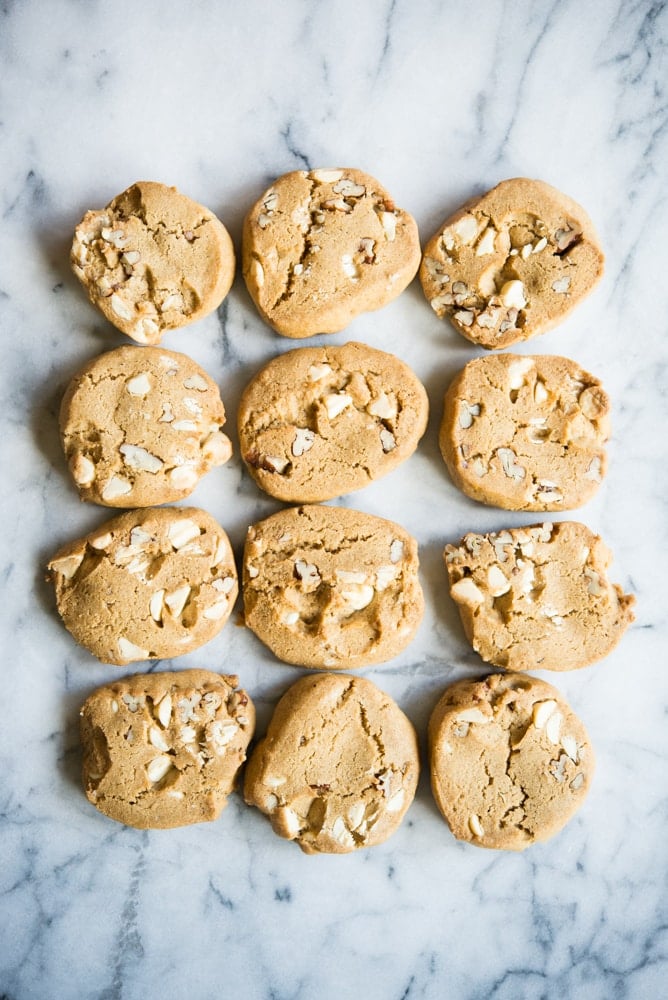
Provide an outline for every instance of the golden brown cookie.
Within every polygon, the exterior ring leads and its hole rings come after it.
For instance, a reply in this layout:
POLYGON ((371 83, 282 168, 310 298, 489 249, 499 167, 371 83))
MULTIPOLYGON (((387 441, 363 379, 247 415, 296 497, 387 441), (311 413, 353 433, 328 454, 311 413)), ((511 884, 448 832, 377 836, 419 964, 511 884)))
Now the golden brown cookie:
POLYGON ((506 354, 480 357, 468 363, 451 384, 446 395, 439 440, 441 452, 454 482, 466 495, 481 502, 512 510, 547 511, 575 509, 588 501, 598 489, 606 470, 605 444, 609 433, 609 400, 598 379, 567 358, 552 356, 523 356, 506 354))
POLYGON ((411 642, 423 615, 424 601, 418 577, 417 543, 402 527, 390 521, 343 507, 306 506, 284 510, 249 528, 244 554, 243 587, 245 622, 279 659, 297 665, 319 668, 351 669, 385 661, 399 654, 411 642))
POLYGON ((488 349, 502 348, 544 332, 558 324, 595 287, 603 273, 604 258, 593 224, 583 208, 570 198, 542 181, 517 178, 504 181, 480 198, 472 199, 446 221, 425 248, 420 274, 424 293, 438 317, 446 318, 469 340, 488 349))
POLYGON ((594 770, 594 757, 585 728, 554 687, 534 678, 515 674, 495 675, 482 680, 460 681, 446 690, 431 716, 428 729, 432 789, 436 802, 455 837, 482 847, 507 850, 522 850, 536 841, 545 841, 562 829, 584 802, 594 770))
POLYGON ((275 834, 297 842, 305 853, 345 853, 384 842, 398 828, 415 795, 419 771, 418 745, 414 728, 392 699, 368 680, 346 675, 329 674, 303 677, 286 692, 277 705, 265 738, 254 749, 245 772, 244 799, 270 817, 275 834))
POLYGON ((609 654, 633 620, 635 598, 609 582, 605 573, 613 557, 600 538, 584 525, 573 521, 506 530, 485 535, 468 533, 459 546, 447 545, 444 554, 452 598, 457 604, 467 638, 485 662, 511 670, 540 669, 562 671, 585 667, 609 654))
POLYGON ((226 533, 208 513, 197 508, 179 507, 129 511, 106 522, 88 535, 61 548, 48 565, 55 591, 58 610, 73 638, 103 662, 121 665, 136 661, 180 656, 197 648, 216 636, 229 616, 239 589, 232 550, 226 533))
POLYGON ((181 327, 202 318, 217 308, 229 291, 234 277, 235 257, 232 242, 224 226, 210 211, 171 187, 155 182, 139 181, 113 199, 105 209, 88 211, 76 229, 71 254, 72 268, 87 291, 91 300, 118 329, 142 344, 158 344, 165 331, 181 327))
POLYGON ((83 784, 88 799, 100 812, 121 823, 143 829, 170 828, 217 819, 233 787, 254 730, 255 709, 246 692, 238 688, 237 676, 223 676, 204 670, 191 669, 175 673, 137 674, 98 689, 83 703, 80 725, 83 753, 83 784))
POLYGON ((354 342, 338 347, 302 348, 285 353, 272 360, 250 381, 241 399, 238 418, 241 453, 255 482, 270 495, 287 502, 312 502, 330 499, 360 488, 391 471, 413 453, 426 427, 429 403, 424 388, 410 368, 393 355, 354 342))
POLYGON ((291 172, 277 179, 248 212, 244 223, 242 259, 244 277, 250 294, 261 316, 279 333, 287 337, 300 338, 342 330, 358 314, 383 307, 401 293, 415 276, 421 259, 416 221, 405 211, 397 208, 386 190, 375 179, 358 170, 343 168, 291 172))
POLYGON ((187 355, 161 349, 127 346, 106 353, 85 364, 70 382, 59 410, 61 437, 69 468, 82 499, 112 507, 143 507, 179 500, 189 495, 212 466, 224 464, 232 453, 229 439, 220 431, 225 422, 225 412, 216 383, 187 355))

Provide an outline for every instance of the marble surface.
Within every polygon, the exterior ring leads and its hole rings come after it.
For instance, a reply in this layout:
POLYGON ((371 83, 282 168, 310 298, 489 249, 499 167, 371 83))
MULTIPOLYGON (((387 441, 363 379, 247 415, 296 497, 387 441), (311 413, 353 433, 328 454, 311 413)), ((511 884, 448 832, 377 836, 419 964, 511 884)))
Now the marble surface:
MULTIPOLYGON (((387 998, 654 998, 666 993, 666 571, 666 264, 668 133, 666 111, 668 7, 661 2, 441 2, 430 0, 143 3, 10 0, 0 5, 1 101, 0 327, 2 331, 2 722, 0 726, 0 994, 9 1000, 103 998, 387 998), (58 545, 106 519, 105 510, 80 504, 65 474, 55 417, 64 385, 80 362, 125 341, 89 304, 67 266, 72 229, 87 207, 99 207, 137 178, 170 182, 219 213, 238 244, 244 211, 273 178, 292 168, 356 164, 379 178, 416 218, 424 240, 458 203, 511 175, 541 176, 584 204, 596 222, 608 257, 604 283, 561 327, 519 350, 569 355, 601 377, 614 402, 610 473, 599 494, 577 516, 602 534, 615 553, 613 578, 638 596, 637 622, 608 660, 581 672, 551 677, 586 723, 597 752, 598 770, 588 802, 562 834, 517 856, 455 843, 435 808, 425 776, 402 829, 384 845, 346 857, 306 857, 236 796, 218 822, 173 831, 139 832, 107 821, 88 804, 79 786, 78 707, 89 691, 124 672, 98 663, 75 645, 58 620, 43 566, 58 545)), ((419 540, 428 610, 416 641, 395 661, 363 672, 397 699, 423 736, 429 712, 449 680, 485 673, 468 647, 444 589, 441 548, 465 531, 531 523, 536 518, 483 507, 457 494, 438 455, 437 430, 446 381, 477 351, 433 315, 415 282, 396 302, 321 343, 357 339, 398 353, 422 377, 433 403, 429 431, 411 462, 343 502, 402 522, 419 540)), ((219 381, 232 425, 242 386, 263 361, 295 345, 263 326, 239 279, 218 313, 164 340, 165 347, 188 352, 219 381)), ((278 696, 302 671, 277 664, 252 635, 232 624, 202 650, 166 666, 237 671, 258 704, 261 733, 278 696)), ((202 482, 192 498, 226 526, 238 553, 248 524, 278 508, 245 477, 237 456, 202 482)))

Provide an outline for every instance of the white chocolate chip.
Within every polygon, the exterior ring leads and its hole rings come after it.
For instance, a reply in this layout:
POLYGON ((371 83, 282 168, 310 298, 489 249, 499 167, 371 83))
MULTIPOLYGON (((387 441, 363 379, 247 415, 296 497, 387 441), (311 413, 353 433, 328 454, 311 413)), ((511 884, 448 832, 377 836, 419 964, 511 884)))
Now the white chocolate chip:
POLYGON ((545 402, 548 398, 548 393, 544 383, 539 379, 536 382, 534 389, 534 401, 539 404, 545 402))
POLYGON ((449 228, 458 236, 463 244, 467 245, 473 243, 477 236, 478 232, 478 224, 474 216, 470 214, 466 214, 449 228))
POLYGON ((133 315, 132 311, 117 293, 112 293, 110 300, 110 305, 113 312, 122 319, 127 320, 132 319, 133 315))
POLYGON ((103 550, 108 547, 112 540, 112 534, 108 532, 89 540, 91 547, 97 550, 103 550))
POLYGON ((354 839, 351 833, 347 828, 342 818, 337 816, 331 828, 332 837, 340 844, 345 847, 354 847, 354 839))
POLYGON ((203 392, 208 389, 208 382, 200 375, 196 373, 189 376, 184 379, 183 384, 186 389, 194 389, 203 392))
POLYGON ((189 585, 184 585, 169 594, 165 594, 164 598, 164 602, 175 617, 178 617, 182 612, 190 594, 191 589, 189 585))
POLYGON ((259 570, 254 566, 252 564, 248 563, 246 567, 247 573, 249 578, 252 579, 256 578, 259 574, 259 570))
POLYGON ((168 423, 174 421, 174 414, 170 403, 162 403, 162 414, 158 422, 166 422, 168 423))
POLYGON ((385 565, 378 568, 376 575, 375 589, 380 592, 384 591, 396 578, 397 574, 397 567, 393 565, 385 565))
POLYGON ((154 621, 159 622, 162 620, 162 614, 165 591, 164 589, 160 589, 151 596, 149 603, 150 614, 154 621))
POLYGON ((584 783, 584 774, 580 771, 572 780, 569 786, 573 791, 577 791, 584 783))
POLYGON ((560 294, 567 294, 570 288, 571 278, 567 276, 556 280, 552 284, 552 289, 555 293, 560 294))
POLYGON ((527 303, 524 292, 524 286, 522 282, 518 280, 512 280, 505 283, 499 292, 499 296, 503 305, 508 308, 513 307, 521 310, 527 303))
POLYGON ((188 518, 181 518, 170 525, 168 531, 168 538, 174 549, 178 550, 201 534, 199 526, 192 520, 188 518))
POLYGON ((594 570, 587 566, 584 570, 584 576, 588 581, 587 592, 593 596, 601 596, 604 592, 602 587, 601 587, 599 574, 594 570))
POLYGON ((480 839, 484 836, 484 830, 481 823, 480 817, 473 813, 469 818, 468 824, 471 832, 474 836, 480 839))
POLYGON ((261 263, 256 258, 252 262, 252 274, 258 288, 262 288, 264 284, 264 270, 261 263))
POLYGON ((163 467, 163 462, 156 456, 152 454, 142 447, 126 444, 120 446, 119 450, 123 456, 124 464, 133 469, 139 471, 143 471, 154 474, 160 471, 163 467))
POLYGON ((332 373, 333 370, 329 364, 324 363, 320 364, 315 364, 309 367, 309 377, 310 381, 315 382, 319 381, 332 373))
POLYGON ((155 726, 151 726, 148 733, 149 741, 156 749, 166 752, 169 751, 170 747, 165 738, 161 730, 155 726))
POLYGON ((341 265, 346 276, 354 280, 354 281, 359 279, 359 270, 357 266, 353 261, 351 256, 345 253, 341 258, 341 265))
POLYGON ((451 590, 452 597, 456 600, 461 603, 476 605, 480 604, 484 602, 484 595, 474 582, 471 577, 464 577, 452 585, 451 590))
POLYGON ((217 621, 224 617, 228 610, 229 605, 227 600, 222 600, 213 604, 203 612, 203 617, 208 620, 217 621))
POLYGON ((80 453, 76 453, 70 460, 69 466, 75 482, 80 486, 89 486, 94 482, 96 473, 95 466, 93 462, 86 456, 80 453))
POLYGON ((198 423, 192 420, 184 419, 185 420, 174 421, 172 424, 172 429, 178 432, 193 432, 199 429, 198 423))
POLYGON ((170 694, 166 694, 157 705, 157 717, 162 726, 166 728, 170 722, 172 710, 172 699, 170 694))
POLYGON ((458 723, 463 722, 481 724, 488 724, 492 721, 491 717, 486 715, 479 708, 471 708, 461 711, 456 715, 455 720, 458 723))
POLYGON ((501 596, 510 590, 512 585, 498 565, 494 564, 488 568, 487 577, 487 581, 490 592, 493 597, 501 596))
POLYGON ((380 431, 380 439, 382 448, 384 453, 388 453, 396 447, 396 440, 391 431, 383 427, 380 431))
POLYGON ((118 651, 121 657, 128 660, 139 660, 148 659, 149 655, 148 651, 136 645, 124 637, 118 637, 117 644, 118 651))
POLYGON ((578 751, 577 742, 574 737, 566 735, 561 738, 561 744, 568 756, 574 763, 578 763, 578 751))
POLYGON ((543 237, 537 241, 533 248, 533 253, 539 253, 547 247, 548 241, 546 237, 543 237))
POLYGON ((526 375, 536 366, 532 358, 521 358, 511 363, 508 370, 509 386, 510 390, 516 390, 522 388, 526 382, 526 375))
POLYGON ((367 584, 358 583, 348 585, 340 591, 342 599, 355 611, 362 610, 370 604, 374 596, 374 591, 373 587, 367 584))
POLYGON ((142 373, 135 376, 128 381, 126 385, 127 390, 131 395, 143 397, 147 395, 151 390, 151 383, 150 376, 146 373, 142 373))
POLYGON ((493 227, 488 226, 483 233, 476 247, 476 256, 480 256, 489 255, 494 253, 494 243, 496 235, 496 231, 493 227))
POLYGON ((298 612, 294 611, 286 611, 281 614, 280 619, 281 623, 288 626, 291 626, 295 624, 299 621, 299 616, 298 612))
POLYGON ((282 475, 290 464, 288 459, 284 459, 277 456, 265 456, 263 460, 263 467, 268 471, 282 475))
POLYGON ((172 758, 166 755, 162 755, 151 760, 148 764, 146 768, 148 778, 152 783, 156 783, 163 779, 172 767, 172 758))
POLYGON ((329 419, 332 420, 344 411, 348 406, 352 404, 352 397, 342 392, 334 394, 329 394, 324 400, 326 410, 329 419))
POLYGON ((49 568, 66 579, 71 579, 75 574, 84 558, 84 551, 72 554, 53 561, 52 561, 49 568))
POLYGON ((405 802, 405 790, 401 788, 396 792, 394 793, 387 803, 386 808, 386 812, 390 813, 394 813, 398 812, 402 809, 405 802))
POLYGON ((385 211, 380 214, 381 223, 387 242, 392 242, 395 240, 396 234, 397 219, 395 213, 385 211))
POLYGON ((321 582, 321 577, 316 565, 312 563, 308 563, 303 560, 296 560, 294 566, 295 575, 307 585, 318 586, 321 582))
POLYGON ((545 725, 545 732, 549 740, 553 745, 557 745, 559 742, 561 725, 563 718, 560 712, 555 711, 548 718, 545 725))
POLYGON ((556 701, 550 699, 544 701, 538 702, 534 704, 532 712, 532 721, 536 729, 543 729, 551 715, 555 712, 557 705, 556 701))
POLYGON ((393 419, 397 414, 397 409, 395 401, 389 397, 384 391, 381 391, 378 396, 371 400, 366 409, 369 414, 384 419, 393 419))
POLYGON ((599 483, 602 481, 602 464, 600 456, 594 456, 591 461, 585 473, 585 478, 593 481, 599 483))
POLYGON ((191 465, 182 465, 174 468, 170 471, 169 476, 170 481, 175 488, 181 490, 189 490, 195 486, 199 478, 197 473, 191 465))
POLYGON ((318 169, 311 172, 310 176, 320 183, 334 183, 344 176, 342 170, 330 169, 318 169))
POLYGON ((397 563, 402 560, 404 553, 404 543, 399 539, 393 539, 390 545, 390 559, 392 563, 397 563))
POLYGON ((214 465, 221 465, 228 461, 232 453, 232 446, 230 441, 225 434, 219 431, 214 431, 208 435, 202 444, 201 448, 203 457, 210 463, 214 465))

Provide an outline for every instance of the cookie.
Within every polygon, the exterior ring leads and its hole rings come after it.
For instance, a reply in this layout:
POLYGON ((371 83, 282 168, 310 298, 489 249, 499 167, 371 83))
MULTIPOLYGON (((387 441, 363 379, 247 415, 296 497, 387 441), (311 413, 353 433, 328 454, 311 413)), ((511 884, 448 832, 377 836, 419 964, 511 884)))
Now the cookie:
POLYGON ((298 843, 304 853, 344 853, 380 844, 398 828, 415 795, 419 771, 418 745, 414 728, 392 699, 368 680, 344 675, 329 674, 303 677, 286 692, 277 705, 265 738, 254 748, 245 773, 244 798, 270 817, 275 834, 298 843))
POLYGON ((232 550, 225 532, 209 514, 196 508, 178 507, 130 511, 113 518, 84 537, 61 548, 48 565, 55 592, 58 611, 65 625, 76 640, 102 662, 123 665, 136 661, 174 657, 188 653, 212 639, 226 623, 238 592, 237 577, 232 550))
POLYGON ((413 453, 426 428, 429 407, 425 389, 408 366, 392 355, 355 342, 338 347, 302 348, 288 352, 272 360, 251 380, 241 399, 238 419, 241 453, 254 480, 266 492, 283 501, 303 503, 330 499, 360 488, 391 471, 413 453))
POLYGON ((585 728, 554 687, 533 677, 495 674, 483 680, 464 680, 447 689, 433 712, 428 727, 431 781, 435 800, 454 836, 477 846, 505 850, 522 850, 535 842, 547 840, 563 828, 581 806, 589 788, 594 769, 594 757, 585 728))
POLYGON ((216 819, 224 809, 254 731, 255 709, 246 692, 238 688, 237 676, 223 676, 204 670, 191 669, 175 673, 138 674, 98 689, 86 700, 81 710, 80 730, 83 753, 82 780, 87 798, 102 814, 127 825, 141 829, 172 828, 216 819))
POLYGON ((489 534, 467 534, 459 546, 447 545, 444 554, 452 598, 457 604, 467 638, 482 659, 498 667, 520 671, 534 669, 561 671, 583 668, 608 655, 635 618, 632 609, 636 599, 608 581, 606 571, 613 557, 600 538, 584 525, 575 521, 506 530, 489 534))
POLYGON ((178 328, 200 319, 216 309, 228 293, 234 277, 235 257, 231 239, 223 224, 207 209, 178 192, 176 188, 141 180, 113 199, 105 209, 88 211, 76 229, 71 254, 71 262, 74 272, 86 289, 91 300, 114 326, 141 344, 158 344, 165 331, 178 328))
POLYGON ((511 510, 544 511, 567 510, 581 506, 595 494, 606 471, 605 445, 609 432, 609 400, 599 381, 568 358, 553 356, 521 356, 506 354, 478 358, 468 363, 452 382, 446 394, 439 441, 442 454, 454 483, 468 496, 483 503, 511 510))
POLYGON ((60 408, 60 430, 65 456, 82 499, 111 507, 142 507, 175 501, 187 497, 212 466, 224 464, 232 453, 230 441, 221 431, 226 416, 216 383, 188 356, 155 348, 125 346, 104 354, 87 363, 70 381, 60 408))
POLYGON ((381 662, 397 656, 411 641, 423 616, 424 602, 418 576, 417 542, 400 526, 390 521, 350 509, 321 506, 307 506, 283 510, 249 528, 244 554, 243 587, 245 623, 281 660, 296 665, 317 668, 350 669, 381 662))
POLYGON ((559 324, 578 303, 593 290, 603 274, 604 258, 593 224, 581 205, 544 182, 522 178, 505 180, 478 199, 472 199, 445 222, 426 246, 419 275, 424 293, 438 317, 447 318, 465 338, 488 349, 503 348, 542 333, 559 324))
POLYGON ((243 272, 248 291, 263 319, 279 333, 293 339, 342 330, 358 314, 383 307, 401 293, 415 276, 420 262, 420 248, 416 222, 406 211, 397 208, 386 190, 373 178, 357 169, 324 169, 292 172, 277 179, 248 212, 244 223, 242 258, 243 272))

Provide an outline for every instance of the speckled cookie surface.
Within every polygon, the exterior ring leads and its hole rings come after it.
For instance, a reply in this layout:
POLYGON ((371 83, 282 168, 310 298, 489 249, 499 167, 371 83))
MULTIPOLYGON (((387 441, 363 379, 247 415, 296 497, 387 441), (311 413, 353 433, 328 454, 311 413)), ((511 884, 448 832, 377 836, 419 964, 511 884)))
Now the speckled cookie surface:
POLYGON ((552 686, 534 678, 514 674, 494 675, 480 681, 462 681, 449 687, 434 710, 428 727, 432 789, 438 806, 456 838, 485 848, 519 850, 555 835, 577 811, 586 797, 594 770, 594 756, 583 724, 552 686))
POLYGON ((425 248, 420 273, 424 293, 438 317, 447 318, 465 338, 488 349, 502 348, 544 332, 558 324, 595 287, 603 272, 604 258, 592 222, 583 208, 570 198, 544 182, 522 178, 504 181, 478 199, 472 199, 444 223, 425 248))
POLYGON ((80 728, 83 751, 82 781, 88 799, 100 812, 126 825, 144 829, 175 827, 217 819, 225 806, 254 730, 255 709, 246 692, 238 688, 237 676, 223 676, 203 670, 192 669, 176 673, 137 674, 94 691, 81 708, 80 728))
POLYGON ((609 400, 598 380, 569 359, 556 356, 523 356, 504 354, 478 358, 468 363, 452 382, 446 394, 439 441, 442 454, 455 485, 473 499, 510 510, 553 511, 573 509, 588 501, 599 487, 606 470, 605 444, 609 434, 609 400))
POLYGON ((386 661, 397 655, 412 639, 423 616, 424 602, 418 576, 417 544, 404 528, 390 521, 342 507, 306 506, 282 511, 249 528, 244 554, 243 591, 246 624, 280 659, 292 664, 318 668, 349 669, 386 661))
POLYGON ((447 545, 444 553, 452 598, 456 601, 468 640, 484 661, 509 670, 541 669, 560 671, 582 668, 610 654, 634 618, 632 609, 636 599, 608 581, 606 572, 613 557, 598 535, 579 522, 562 522, 508 530, 485 535, 467 534, 459 546, 447 545))
POLYGON ((82 499, 112 507, 142 507, 180 500, 190 494, 201 477, 213 466, 225 463, 231 454, 231 444, 221 430, 225 422, 225 412, 216 383, 187 355, 159 349, 128 346, 105 353, 86 364, 71 380, 60 407, 60 435, 70 471, 82 499))
POLYGON ((88 211, 76 229, 71 254, 72 269, 86 289, 91 300, 118 329, 140 343, 157 344, 166 330, 178 328, 202 318, 218 307, 230 288, 234 277, 235 257, 232 242, 224 226, 210 211, 171 187, 155 182, 139 181, 113 199, 105 209, 88 211))
POLYGON ((428 415, 428 400, 424 388, 409 367, 392 355, 355 342, 338 347, 299 348, 275 358, 251 380, 241 399, 238 419, 241 454, 257 484, 270 495, 288 502, 312 502, 330 499, 360 488, 391 471, 413 453, 425 429, 428 415))
POLYGON ((420 263, 420 247, 416 223, 408 213, 396 207, 388 192, 373 178, 357 169, 322 169, 309 172, 297 171, 278 178, 249 211, 244 222, 242 261, 247 288, 263 319, 282 335, 297 338, 340 331, 359 313, 381 308, 401 293, 415 276, 420 263))
POLYGON ((237 577, 232 550, 226 533, 208 513, 197 508, 179 507, 130 511, 109 520, 84 537, 61 548, 48 565, 55 591, 58 610, 67 629, 80 644, 103 662, 121 665, 141 660, 176 657, 192 651, 213 638, 226 623, 238 592, 237 577))
POLYGON ((247 802, 269 816, 274 830, 280 836, 297 842, 305 853, 344 853, 382 843, 398 828, 415 795, 419 771, 418 746, 414 728, 392 699, 368 680, 337 674, 304 677, 289 689, 278 703, 265 738, 255 747, 245 773, 244 795, 247 802))

